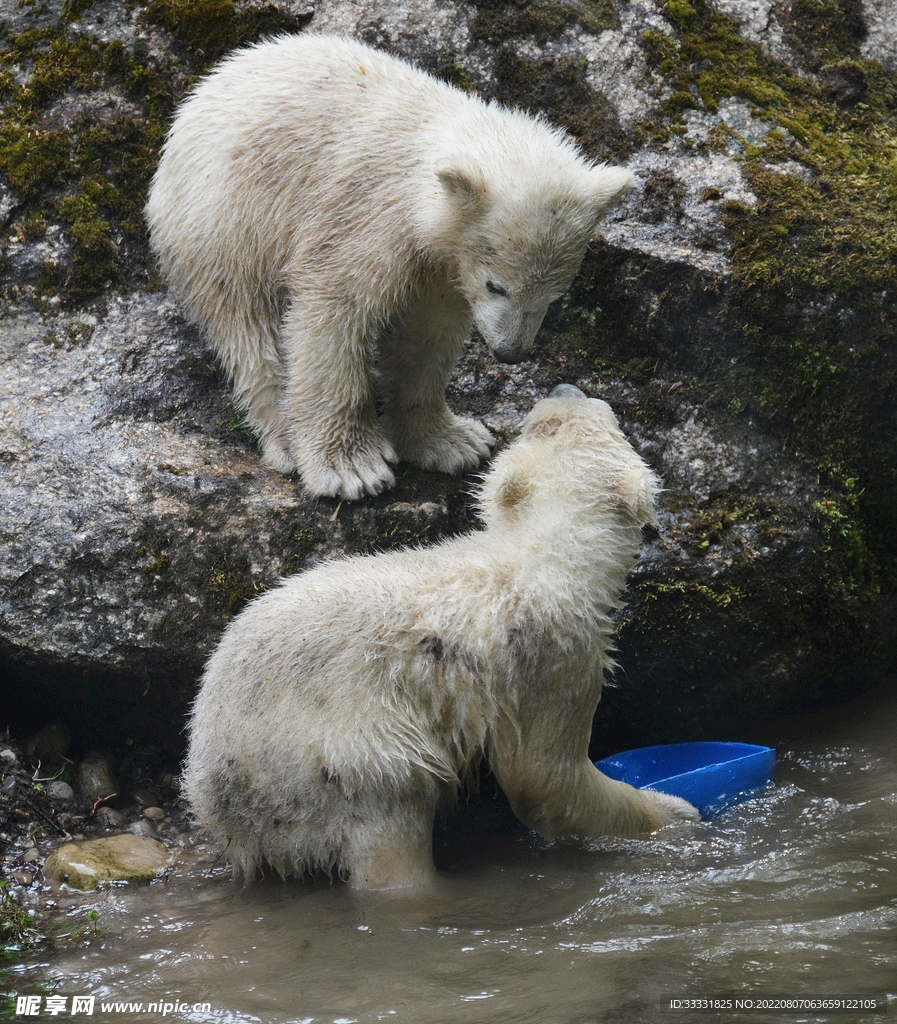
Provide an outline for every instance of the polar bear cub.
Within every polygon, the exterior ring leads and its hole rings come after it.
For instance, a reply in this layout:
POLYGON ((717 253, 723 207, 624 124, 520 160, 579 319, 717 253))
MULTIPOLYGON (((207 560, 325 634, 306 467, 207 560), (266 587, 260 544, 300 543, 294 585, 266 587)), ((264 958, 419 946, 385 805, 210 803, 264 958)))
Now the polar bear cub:
POLYGON ((228 56, 181 106, 165 144, 145 212, 162 269, 232 377, 238 401, 261 438, 267 464, 285 473, 298 469, 309 493, 355 499, 393 485, 392 463, 401 460, 450 474, 473 469, 488 452, 493 437, 482 424, 449 412, 444 389, 473 323, 499 361, 516 362, 526 358, 549 304, 567 291, 601 215, 632 182, 628 170, 587 163, 566 134, 533 117, 466 94, 398 59, 348 39, 303 33, 264 42, 228 56))
POLYGON ((486 529, 430 547, 335 561, 290 578, 252 602, 232 623, 209 661, 192 716, 190 748, 182 785, 198 821, 219 837, 236 872, 251 877, 265 862, 284 875, 324 870, 346 876, 355 888, 384 888, 421 884, 433 877, 432 832, 436 805, 453 797, 468 772, 485 758, 520 820, 546 837, 640 836, 678 818, 697 818, 695 808, 678 798, 639 790, 603 776, 588 759, 591 723, 611 658, 612 618, 640 545, 640 526, 654 518, 655 478, 624 438, 608 405, 564 384, 528 414, 519 439, 498 457, 482 484, 480 502, 486 529))

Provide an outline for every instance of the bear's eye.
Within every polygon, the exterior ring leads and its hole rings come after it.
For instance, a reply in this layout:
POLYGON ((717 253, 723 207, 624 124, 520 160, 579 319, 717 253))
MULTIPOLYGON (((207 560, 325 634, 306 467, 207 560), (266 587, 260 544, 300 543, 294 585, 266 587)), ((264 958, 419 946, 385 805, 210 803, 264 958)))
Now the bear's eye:
POLYGON ((496 284, 490 280, 486 282, 486 288, 490 293, 502 296, 507 296, 507 292, 506 289, 496 284))

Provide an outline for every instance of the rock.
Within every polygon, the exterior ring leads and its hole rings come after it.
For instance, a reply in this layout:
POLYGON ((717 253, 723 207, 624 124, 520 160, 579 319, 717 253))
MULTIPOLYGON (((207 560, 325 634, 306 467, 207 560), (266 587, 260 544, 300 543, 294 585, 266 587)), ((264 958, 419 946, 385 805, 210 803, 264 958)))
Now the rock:
POLYGON ((123 813, 111 807, 105 805, 97 808, 94 816, 97 823, 104 827, 111 828, 123 828, 127 823, 128 819, 123 813))
POLYGON ((140 788, 132 791, 131 796, 138 806, 142 808, 158 806, 161 802, 161 795, 157 790, 150 788, 140 788))
POLYGON ((55 780, 47 785, 46 793, 52 805, 69 805, 74 799, 74 789, 67 783, 60 780, 55 780))
POLYGON ((180 791, 180 779, 178 774, 170 772, 162 772, 157 776, 156 783, 161 789, 176 793, 180 791))
POLYGON ((602 229, 569 294, 551 309, 530 363, 500 367, 471 341, 450 386, 449 402, 510 441, 535 399, 563 380, 610 401, 629 435, 663 478, 659 529, 648 536, 620 624, 618 685, 606 689, 596 722, 596 748, 735 734, 771 717, 851 697, 894 669, 897 480, 895 472, 897 265, 891 174, 897 39, 892 0, 835 6, 760 0, 632 0, 613 4, 494 5, 428 0, 320 0, 311 7, 282 0, 264 5, 218 5, 213 39, 171 4, 103 5, 103 18, 79 5, 7 6, 20 51, 9 50, 4 115, 24 164, 0 155, 0 283, 7 299, 0 335, 0 680, 16 708, 37 692, 74 727, 81 746, 134 737, 159 741, 166 754, 151 770, 121 773, 142 785, 179 754, 180 730, 205 659, 240 606, 283 576, 335 555, 430 542, 472 526, 471 484, 402 467, 395 491, 361 503, 309 502, 296 480, 266 471, 237 414, 226 382, 173 296, 156 285, 141 226, 141 205, 170 112, 195 75, 235 42, 301 26, 348 33, 405 55, 460 86, 537 112, 572 131, 592 157, 630 164, 637 185, 602 229), (52 74, 38 59, 49 38, 73 59, 52 74), (89 130, 94 170, 66 161, 89 130), (92 86, 86 91, 75 72, 89 57, 92 86), (122 74, 119 46, 142 74, 122 74))
POLYGON ((114 772, 114 760, 111 755, 100 749, 90 750, 77 765, 77 783, 82 799, 92 805, 99 800, 108 800, 121 792, 119 783, 114 772))
POLYGON ((30 864, 39 862, 42 858, 40 852, 37 848, 31 847, 23 855, 22 859, 25 864, 30 864))
POLYGON ((34 876, 32 872, 22 869, 15 869, 10 872, 9 877, 17 884, 25 886, 30 886, 34 880, 34 876))
POLYGON ((50 760, 55 757, 63 757, 67 754, 71 741, 71 735, 66 723, 60 721, 47 726, 27 738, 22 745, 23 754, 33 763, 50 760))
POLYGON ((14 765, 17 760, 17 754, 11 749, 8 748, 0 750, 0 761, 3 761, 7 765, 14 765))
POLYGON ((155 828, 151 822, 145 819, 139 819, 127 828, 128 833, 146 837, 156 837, 158 834, 155 828))
POLYGON ((144 818, 154 822, 160 822, 164 820, 166 816, 166 812, 163 808, 156 806, 150 806, 143 809, 144 818))
POLYGON ((102 881, 145 881, 167 870, 175 858, 159 841, 148 837, 123 834, 114 837, 62 845, 44 863, 44 875, 49 879, 82 890, 94 889, 102 881))
POLYGON ((0 796, 10 800, 14 798, 18 789, 18 781, 14 775, 3 776, 2 782, 0 782, 0 796))

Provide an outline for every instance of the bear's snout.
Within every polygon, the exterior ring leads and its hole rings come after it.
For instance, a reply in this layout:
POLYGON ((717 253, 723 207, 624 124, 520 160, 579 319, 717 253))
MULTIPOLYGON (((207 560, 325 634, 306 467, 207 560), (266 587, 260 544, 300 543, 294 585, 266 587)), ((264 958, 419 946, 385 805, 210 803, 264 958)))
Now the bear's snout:
POLYGON ((517 364, 526 360, 529 355, 529 350, 503 342, 490 347, 493 354, 498 361, 505 364, 517 364))

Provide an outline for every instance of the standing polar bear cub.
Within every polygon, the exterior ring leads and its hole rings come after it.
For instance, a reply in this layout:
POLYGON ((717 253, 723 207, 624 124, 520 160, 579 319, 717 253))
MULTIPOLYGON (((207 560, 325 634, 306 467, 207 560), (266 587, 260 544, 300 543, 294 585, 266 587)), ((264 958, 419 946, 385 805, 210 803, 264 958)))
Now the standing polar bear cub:
POLYGON ((678 798, 636 789, 602 775, 587 757, 591 725, 610 659, 611 617, 640 546, 640 526, 654 517, 655 478, 625 440, 609 407, 564 384, 529 413, 519 439, 496 459, 482 486, 480 501, 486 529, 430 547, 332 562, 289 579, 251 603, 230 626, 208 664, 195 706, 183 788, 199 823, 218 835, 236 871, 250 877, 266 862, 283 875, 335 870, 361 889, 424 883, 434 875, 431 845, 435 809, 483 758, 488 762, 519 820, 548 837, 637 836, 677 818, 697 818, 695 808, 678 798))
POLYGON ((238 401, 261 438, 267 464, 285 473, 298 469, 310 493, 355 499, 393 485, 392 463, 400 459, 450 474, 474 468, 487 453, 493 437, 481 423, 451 414, 444 400, 444 388, 473 323, 497 358, 512 363, 526 358, 549 304, 570 285, 601 215, 632 182, 628 170, 587 163, 566 134, 532 117, 468 95, 395 58, 344 38, 300 34, 258 44, 224 59, 183 104, 170 131, 150 193, 146 217, 161 266, 232 377, 238 401))

